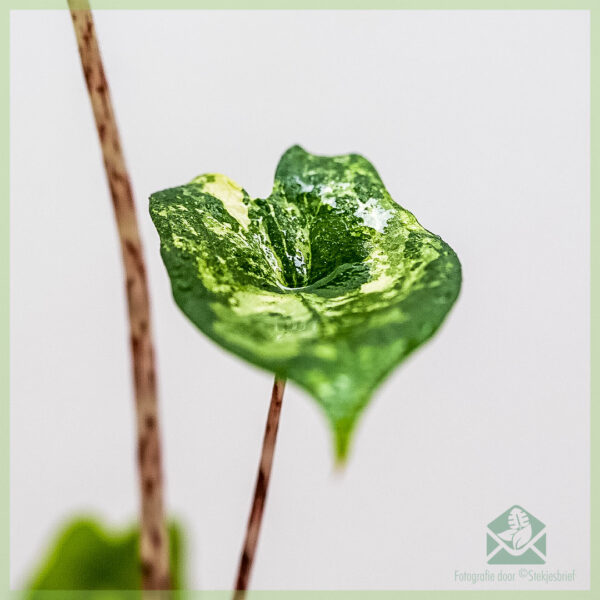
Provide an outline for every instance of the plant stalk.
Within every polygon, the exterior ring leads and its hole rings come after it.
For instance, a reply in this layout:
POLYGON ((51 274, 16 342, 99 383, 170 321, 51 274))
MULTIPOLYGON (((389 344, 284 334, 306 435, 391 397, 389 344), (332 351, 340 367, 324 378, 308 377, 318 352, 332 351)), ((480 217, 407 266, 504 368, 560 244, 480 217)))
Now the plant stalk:
POLYGON ((263 444, 252 506, 248 521, 246 535, 240 560, 235 588, 234 600, 243 600, 247 589, 253 565, 266 499, 270 477, 281 409, 285 385, 285 380, 276 378, 274 382, 264 435, 263 444))
POLYGON ((170 588, 169 561, 169 546, 163 506, 163 482, 157 392, 152 336, 150 324, 150 307, 146 273, 130 180, 125 163, 107 81, 97 41, 91 10, 87 0, 68 0, 84 75, 92 107, 102 151, 104 166, 110 190, 119 237, 125 277, 135 398, 140 496, 141 497, 140 552, 143 588, 147 590, 163 590, 170 588))

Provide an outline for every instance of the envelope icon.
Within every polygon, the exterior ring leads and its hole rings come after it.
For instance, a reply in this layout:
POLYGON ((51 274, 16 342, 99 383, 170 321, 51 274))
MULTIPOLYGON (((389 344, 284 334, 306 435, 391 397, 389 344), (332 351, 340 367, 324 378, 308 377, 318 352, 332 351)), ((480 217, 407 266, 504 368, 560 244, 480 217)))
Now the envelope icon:
POLYGON ((518 505, 514 505, 487 525, 487 564, 544 564, 546 560, 546 526, 538 519, 518 505))

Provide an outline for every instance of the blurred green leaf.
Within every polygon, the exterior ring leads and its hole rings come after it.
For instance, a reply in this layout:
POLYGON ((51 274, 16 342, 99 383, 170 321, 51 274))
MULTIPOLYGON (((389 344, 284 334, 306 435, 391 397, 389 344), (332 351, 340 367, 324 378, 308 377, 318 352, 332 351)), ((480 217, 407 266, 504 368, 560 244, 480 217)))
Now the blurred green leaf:
MULTIPOLYGON (((110 531, 93 519, 81 518, 68 523, 60 532, 41 562, 35 574, 27 587, 29 591, 27 595, 28 600, 41 600, 43 596, 39 591, 46 590, 139 590, 141 586, 141 576, 139 554, 139 528, 135 526, 123 531, 110 531)), ((170 556, 173 589, 181 589, 183 572, 183 544, 181 528, 172 522, 169 526, 170 556)), ((90 594, 96 600, 119 600, 123 595, 116 591, 111 591, 104 594, 90 594)), ((78 594, 78 598, 86 599, 86 594, 78 594)), ((133 594, 129 593, 125 596, 130 600, 133 594)))

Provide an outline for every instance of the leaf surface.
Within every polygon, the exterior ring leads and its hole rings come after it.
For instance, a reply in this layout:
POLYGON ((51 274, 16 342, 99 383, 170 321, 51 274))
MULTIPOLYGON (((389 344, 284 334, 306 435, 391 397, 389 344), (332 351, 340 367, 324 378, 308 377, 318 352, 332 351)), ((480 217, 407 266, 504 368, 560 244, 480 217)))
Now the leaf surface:
MULTIPOLYGON (((113 532, 107 530, 95 520, 86 518, 71 520, 58 535, 48 552, 41 561, 28 587, 28 600, 44 600, 43 590, 88 590, 92 599, 115 600, 133 597, 115 590, 139 590, 141 586, 141 568, 139 556, 139 527, 132 527, 126 530, 113 532), (103 595, 96 590, 106 590, 103 595)), ((180 528, 174 524, 170 524, 169 531, 172 585, 174 589, 180 589, 182 585, 182 536, 180 528)), ((85 598, 86 594, 82 591, 77 598, 85 598)), ((173 594, 174 600, 179 596, 173 594)))
POLYGON ((437 236, 423 228, 412 214, 393 201, 371 163, 357 154, 329 157, 312 155, 296 145, 284 154, 277 167, 272 195, 265 199, 252 199, 243 188, 222 174, 201 175, 188 184, 151 195, 150 213, 160 236, 162 256, 171 280, 174 298, 182 310, 199 329, 225 348, 252 363, 299 384, 317 400, 330 421, 335 436, 337 458, 344 459, 356 420, 379 384, 405 357, 435 332, 458 296, 461 280, 460 262, 452 249, 437 236))

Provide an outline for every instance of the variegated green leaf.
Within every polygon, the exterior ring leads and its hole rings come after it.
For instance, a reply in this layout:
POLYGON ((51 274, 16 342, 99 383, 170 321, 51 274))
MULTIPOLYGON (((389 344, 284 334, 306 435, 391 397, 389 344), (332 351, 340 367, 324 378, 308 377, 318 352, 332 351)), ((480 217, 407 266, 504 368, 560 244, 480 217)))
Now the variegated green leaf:
POLYGON ((222 174, 201 175, 185 185, 151 195, 150 210, 161 239, 161 253, 170 277, 175 301, 192 322, 219 344, 252 363, 294 381, 308 391, 323 408, 335 433, 337 457, 344 458, 355 422, 379 383, 413 350, 434 333, 457 298, 461 280, 460 262, 452 249, 437 236, 424 229, 412 214, 393 201, 373 166, 364 157, 354 154, 332 157, 315 156, 294 145, 283 155, 277 168, 272 195, 265 199, 251 199, 244 189, 222 174))

